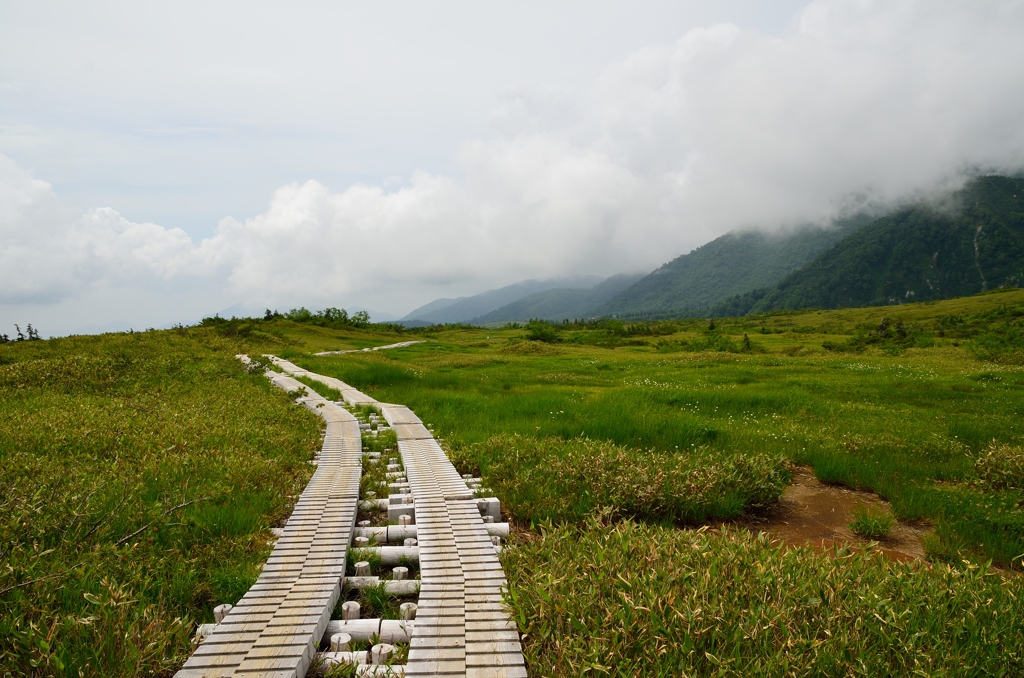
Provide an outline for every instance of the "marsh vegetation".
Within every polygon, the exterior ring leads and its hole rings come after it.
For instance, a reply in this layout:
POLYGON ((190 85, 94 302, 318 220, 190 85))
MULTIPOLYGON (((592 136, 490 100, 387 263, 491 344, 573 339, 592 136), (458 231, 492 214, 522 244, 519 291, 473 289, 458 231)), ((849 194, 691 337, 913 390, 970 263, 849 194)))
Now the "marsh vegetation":
MULTIPOLYGON (((171 671, 190 650, 190 635, 217 603, 236 601, 255 578, 271 533, 308 477, 322 424, 232 357, 273 352, 311 370, 342 379, 381 400, 406 404, 437 431, 459 466, 482 474, 519 529, 502 555, 512 584, 511 601, 535 675, 695 675, 821 673, 1020 673, 1024 668, 1018 575, 1024 546, 1024 349, 1020 341, 1024 292, 1010 291, 928 304, 722 319, 635 324, 617 322, 552 324, 531 342, 526 328, 432 328, 414 332, 425 343, 394 350, 316 358, 314 352, 391 344, 414 333, 390 328, 323 325, 280 317, 220 322, 168 331, 11 343, 0 346, 0 489, 3 566, 0 572, 0 672, 43 675, 133 675, 171 671), (930 527, 927 564, 895 564, 865 541, 830 552, 781 547, 722 521, 749 514, 769 514, 793 463, 809 466, 820 481, 870 491, 889 501, 893 519, 930 527)), ((393 440, 367 436, 367 447, 386 448, 393 440)))

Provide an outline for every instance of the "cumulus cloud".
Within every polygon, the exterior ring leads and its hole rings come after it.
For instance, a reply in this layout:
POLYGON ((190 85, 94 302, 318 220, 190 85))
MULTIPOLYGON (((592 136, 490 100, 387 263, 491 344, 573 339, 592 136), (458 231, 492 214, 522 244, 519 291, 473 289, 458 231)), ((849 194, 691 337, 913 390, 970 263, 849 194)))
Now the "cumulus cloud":
POLYGON ((505 91, 491 119, 499 138, 467 141, 458 153, 463 173, 457 178, 417 171, 399 191, 360 184, 335 192, 314 180, 279 188, 264 213, 249 219, 224 218, 212 237, 195 243, 181 230, 128 222, 109 208, 80 213, 60 203, 49 186, 0 157, 0 294, 6 303, 60 299, 95 284, 215 284, 254 304, 338 303, 369 298, 406 309, 445 291, 470 292, 524 278, 650 269, 730 229, 828 220, 859 200, 884 205, 955 184, 972 171, 1016 172, 1024 166, 1024 6, 1019 2, 881 2, 836 0, 813 2, 800 11, 781 38, 723 23, 689 31, 674 43, 646 48, 609 67, 587 92, 519 83, 505 91))
POLYGON ((461 280, 468 274, 479 277, 483 264, 470 256, 482 240, 475 226, 477 213, 461 186, 448 178, 416 173, 407 187, 389 194, 376 187, 359 184, 335 194, 316 181, 279 188, 265 213, 242 222, 232 219, 222 219, 215 236, 203 241, 199 249, 209 263, 229 270, 228 283, 239 295, 282 303, 307 299, 315 303, 346 296, 361 289, 404 283, 461 280))
POLYGON ((0 156, 0 303, 11 304, 56 302, 97 283, 132 285, 142 281, 157 285, 204 273, 196 264, 189 235, 179 229, 167 229, 155 224, 129 222, 109 208, 96 209, 87 213, 64 204, 54 193, 50 184, 35 178, 5 156, 0 156))
POLYGON ((1024 161, 1024 129, 1018 124, 1024 109, 1024 44, 1015 37, 1024 26, 1021 4, 988 4, 819 2, 807 6, 795 19, 793 30, 780 40, 724 24, 690 32, 673 45, 646 49, 608 70, 602 81, 605 129, 601 143, 635 173, 677 178, 678 213, 717 230, 745 224, 769 226, 785 222, 828 218, 853 196, 866 195, 884 202, 955 181, 967 171, 1018 171, 1024 161))

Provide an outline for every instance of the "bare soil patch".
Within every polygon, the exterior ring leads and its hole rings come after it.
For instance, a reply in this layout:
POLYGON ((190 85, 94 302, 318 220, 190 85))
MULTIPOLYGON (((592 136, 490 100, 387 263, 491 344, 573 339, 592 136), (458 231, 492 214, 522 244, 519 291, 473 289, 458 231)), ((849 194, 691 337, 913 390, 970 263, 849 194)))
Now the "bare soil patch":
MULTIPOLYGON (((787 487, 776 509, 763 518, 753 518, 747 523, 750 528, 768 533, 772 538, 792 546, 808 546, 824 550, 837 546, 863 546, 869 542, 850 531, 849 525, 854 519, 853 510, 860 505, 890 510, 889 504, 874 494, 820 483, 808 467, 796 467, 791 485, 787 487)), ((926 556, 921 539, 930 531, 928 526, 909 524, 897 521, 887 537, 879 541, 880 550, 887 556, 900 561, 922 560, 926 556)))

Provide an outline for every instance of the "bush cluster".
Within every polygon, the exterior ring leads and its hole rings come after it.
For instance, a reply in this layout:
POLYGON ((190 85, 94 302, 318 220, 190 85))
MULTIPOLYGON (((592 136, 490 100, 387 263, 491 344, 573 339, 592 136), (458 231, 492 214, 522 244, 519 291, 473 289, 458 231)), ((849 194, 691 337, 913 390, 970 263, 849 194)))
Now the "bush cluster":
MULTIPOLYGON (((682 328, 678 323, 667 321, 652 321, 626 322, 611 317, 586 320, 565 320, 561 323, 538 319, 531 319, 523 328, 527 330, 526 339, 550 343, 564 341, 568 343, 609 347, 623 345, 647 345, 637 337, 662 336, 678 332, 682 328)), ((519 329, 519 324, 509 322, 504 329, 519 329)))
POLYGON ((1000 490, 1005 489, 1024 490, 1024 448, 1003 443, 991 442, 985 453, 976 460, 975 467, 980 480, 992 489, 1000 490))
POLYGON ((634 449, 607 442, 586 439, 536 438, 505 434, 490 438, 485 443, 459 447, 451 453, 458 467, 481 472, 486 483, 494 489, 515 519, 527 522, 579 522, 598 512, 618 517, 664 520, 687 524, 737 517, 746 510, 768 507, 777 501, 791 476, 782 458, 766 454, 732 453, 724 456, 634 449))
MULTIPOLYGON (((222 318, 218 315, 205 318, 200 322, 200 326, 216 328, 222 335, 248 337, 255 331, 261 328, 262 324, 280 320, 286 320, 298 323, 333 329, 366 328, 371 325, 369 314, 365 311, 359 311, 350 315, 345 309, 329 307, 320 311, 311 311, 303 306, 283 313, 267 309, 263 317, 247 318, 222 318)), ((380 326, 400 333, 405 330, 403 325, 389 324, 380 326)), ((258 335, 265 339, 267 335, 258 335)))
POLYGON ((898 318, 894 320, 883 317, 877 326, 860 327, 856 335, 843 342, 826 341, 821 346, 827 350, 839 352, 852 352, 859 353, 873 346, 878 346, 888 353, 897 354, 910 347, 926 348, 934 345, 934 335, 917 325, 906 322, 898 318))
POLYGON ((748 334, 744 334, 742 339, 738 341, 727 335, 712 329, 690 340, 682 339, 674 341, 659 341, 656 347, 659 352, 675 352, 679 351, 696 352, 760 353, 766 352, 762 345, 751 340, 748 334))
POLYGON ((524 636, 524 651, 532 674, 548 676, 830 676, 1021 675, 1024 671, 1024 599, 1011 583, 982 565, 956 569, 939 563, 929 567, 890 561, 874 550, 837 550, 824 555, 805 548, 786 548, 744 531, 676 530, 624 520, 610 526, 592 520, 583 525, 548 529, 539 537, 503 551, 513 617, 524 636))

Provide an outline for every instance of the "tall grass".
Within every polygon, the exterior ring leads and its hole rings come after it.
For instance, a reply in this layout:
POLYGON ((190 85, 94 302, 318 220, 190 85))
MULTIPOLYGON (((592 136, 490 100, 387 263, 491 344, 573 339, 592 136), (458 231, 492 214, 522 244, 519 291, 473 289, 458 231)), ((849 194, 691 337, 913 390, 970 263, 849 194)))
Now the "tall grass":
POLYGON ((241 347, 204 330, 31 342, 37 346, 6 351, 7 364, 0 365, 0 627, 0 675, 126 676, 162 674, 172 670, 187 656, 196 623, 211 620, 214 604, 236 602, 254 581, 267 551, 267 528, 287 515, 289 496, 298 494, 311 472, 306 462, 317 446, 319 421, 261 376, 248 374, 233 356, 241 347))
POLYGON ((854 520, 849 526, 854 533, 862 537, 870 539, 881 539, 886 537, 890 532, 895 522, 893 517, 887 512, 878 508, 859 505, 853 509, 854 520))
POLYGON ((319 381, 303 375, 292 377, 311 389, 315 393, 323 397, 328 400, 337 402, 342 400, 342 396, 341 392, 319 381))
POLYGON ((777 501, 790 477, 782 458, 761 454, 737 454, 726 457, 705 455, 688 451, 671 453, 627 448, 606 442, 583 439, 569 440, 500 435, 478 444, 453 448, 453 462, 463 470, 482 472, 485 483, 502 498, 503 505, 517 521, 537 524, 544 521, 580 522, 595 514, 695 524, 716 519, 734 518, 748 510, 765 508, 777 501))
MULTIPOLYGON (((965 349, 940 342, 930 348, 913 348, 893 357, 874 347, 857 356, 823 351, 819 344, 841 323, 855 331, 876 310, 779 315, 756 320, 767 327, 758 335, 767 353, 659 353, 656 346, 610 349, 565 343, 523 356, 506 349, 513 330, 492 331, 489 343, 482 332, 459 331, 440 336, 437 342, 394 351, 326 358, 296 357, 305 367, 343 379, 385 401, 406 403, 453 444, 483 443, 497 433, 568 440, 581 437, 665 453, 700 450, 709 458, 727 458, 754 450, 812 466, 821 481, 873 491, 891 501, 897 518, 942 523, 945 546, 933 544, 933 552, 944 557, 987 559, 1015 567, 1024 551, 1024 530, 1013 511, 1009 516, 999 508, 1023 499, 1015 488, 990 484, 971 494, 955 489, 973 482, 979 471, 975 463, 991 443, 1015 445, 1024 435, 1024 411, 1020 407, 1024 376, 1017 368, 978 364, 965 349), (796 323, 817 323, 828 332, 785 330, 796 323)), ((744 319, 723 320, 716 331, 724 334, 755 331, 744 319)), ((946 303, 950 308, 989 302, 979 298, 946 303)), ((947 312, 941 304, 922 308, 935 315, 947 312)))
POLYGON ((838 550, 831 554, 782 547, 743 531, 675 530, 625 521, 610 526, 593 521, 581 526, 548 527, 537 537, 503 550, 502 559, 510 584, 508 599, 522 636, 530 672, 546 676, 759 676, 856 675, 860 676, 1019 675, 1024 671, 1024 602, 1014 586, 982 565, 956 569, 942 565, 927 567, 893 562, 873 551, 838 550))

